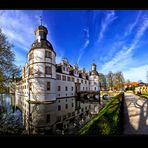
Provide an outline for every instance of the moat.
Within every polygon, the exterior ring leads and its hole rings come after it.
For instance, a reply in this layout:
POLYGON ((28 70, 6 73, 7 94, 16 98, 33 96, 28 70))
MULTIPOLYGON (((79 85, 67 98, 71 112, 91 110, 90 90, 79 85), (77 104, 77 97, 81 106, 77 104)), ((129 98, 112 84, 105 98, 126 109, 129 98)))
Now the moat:
POLYGON ((0 119, 1 117, 0 124, 0 134, 11 134, 22 135, 26 134, 53 135, 74 135, 78 134, 79 129, 82 127, 94 117, 99 111, 102 105, 99 104, 98 100, 92 99, 93 100, 80 99, 74 98, 76 97, 58 99, 52 103, 46 104, 34 104, 28 103, 28 105, 30 113, 23 112, 23 109, 19 108, 19 104, 18 106, 16 106, 15 101, 15 96, 11 94, 1 94, 0 97, 0 119))

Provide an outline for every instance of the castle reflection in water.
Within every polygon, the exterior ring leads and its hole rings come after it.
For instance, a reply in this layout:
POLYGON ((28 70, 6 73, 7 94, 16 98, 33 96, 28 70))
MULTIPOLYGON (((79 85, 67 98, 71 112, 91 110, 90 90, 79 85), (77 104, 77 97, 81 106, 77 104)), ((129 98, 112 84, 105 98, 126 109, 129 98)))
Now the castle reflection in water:
MULTIPOLYGON (((70 97, 72 98, 64 98, 56 100, 55 102, 42 104, 34 104, 31 102, 27 102, 29 103, 24 105, 19 100, 19 104, 17 106, 21 111, 25 110, 21 107, 29 108, 28 109, 29 112, 22 112, 21 117, 22 115, 22 118, 23 124, 28 134, 47 134, 51 135, 62 134, 77 134, 80 128, 86 124, 89 121, 99 112, 99 108, 100 106, 98 102, 98 100, 85 100, 83 99, 79 100, 74 97, 70 97)), ((11 100, 12 106, 16 108, 16 100, 14 95, 13 94, 11 100)), ((23 97, 21 97, 21 100, 23 100, 23 97)))

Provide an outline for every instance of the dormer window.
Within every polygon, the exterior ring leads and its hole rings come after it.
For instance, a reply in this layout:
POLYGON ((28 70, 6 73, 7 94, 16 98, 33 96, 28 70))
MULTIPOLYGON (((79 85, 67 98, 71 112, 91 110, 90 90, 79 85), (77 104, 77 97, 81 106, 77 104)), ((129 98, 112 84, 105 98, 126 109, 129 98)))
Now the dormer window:
POLYGON ((45 51, 45 58, 52 58, 52 53, 49 51, 45 51))

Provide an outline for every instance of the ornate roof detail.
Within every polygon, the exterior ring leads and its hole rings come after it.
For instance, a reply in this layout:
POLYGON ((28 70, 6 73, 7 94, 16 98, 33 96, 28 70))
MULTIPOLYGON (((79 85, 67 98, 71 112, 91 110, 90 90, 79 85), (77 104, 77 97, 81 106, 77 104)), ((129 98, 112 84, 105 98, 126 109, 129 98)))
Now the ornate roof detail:
POLYGON ((36 39, 34 42, 35 43, 33 43, 31 48, 45 48, 53 50, 53 48, 51 44, 48 40, 41 40, 39 43, 36 39))
POLYGON ((90 72, 91 75, 95 75, 99 76, 98 72, 93 70, 93 71, 90 72))
POLYGON ((35 30, 35 34, 37 30, 42 30, 47 33, 48 33, 48 31, 46 27, 42 25, 38 26, 35 30))

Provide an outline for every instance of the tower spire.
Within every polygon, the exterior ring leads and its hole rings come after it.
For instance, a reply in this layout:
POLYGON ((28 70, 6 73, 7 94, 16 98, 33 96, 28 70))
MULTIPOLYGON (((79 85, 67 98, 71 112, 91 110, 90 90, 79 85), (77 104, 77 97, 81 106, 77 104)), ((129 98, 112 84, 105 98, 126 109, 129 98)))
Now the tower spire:
POLYGON ((40 16, 40 23, 42 27, 42 16, 40 16))

